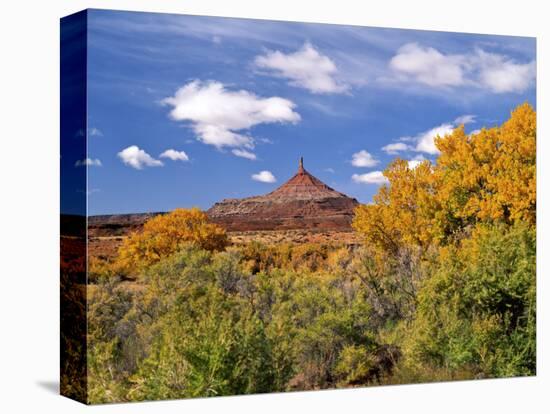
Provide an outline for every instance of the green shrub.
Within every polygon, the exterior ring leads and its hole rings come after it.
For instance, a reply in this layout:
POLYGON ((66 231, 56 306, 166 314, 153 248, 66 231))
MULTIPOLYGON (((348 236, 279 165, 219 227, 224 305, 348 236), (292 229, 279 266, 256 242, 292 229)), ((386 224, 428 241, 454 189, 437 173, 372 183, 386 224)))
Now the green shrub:
POLYGON ((522 223, 511 227, 500 225, 478 225, 474 230, 471 237, 463 240, 459 245, 442 248, 438 259, 431 270, 434 274, 426 280, 419 293, 418 311, 409 333, 408 349, 411 361, 417 364, 425 363, 453 370, 471 368, 479 377, 491 377, 533 375, 535 371, 536 337, 535 289, 536 279, 536 252, 535 231, 522 223))

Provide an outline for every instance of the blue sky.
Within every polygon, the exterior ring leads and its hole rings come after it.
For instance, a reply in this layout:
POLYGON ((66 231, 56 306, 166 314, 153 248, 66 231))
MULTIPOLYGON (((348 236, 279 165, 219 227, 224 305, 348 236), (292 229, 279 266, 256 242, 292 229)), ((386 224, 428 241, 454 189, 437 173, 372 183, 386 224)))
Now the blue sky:
POLYGON ((535 106, 535 38, 530 38, 237 19, 176 15, 89 10, 88 18, 88 160, 75 160, 75 168, 88 168, 89 215, 169 210, 179 207, 197 206, 206 209, 220 199, 265 194, 283 183, 295 173, 301 155, 307 170, 333 187, 366 204, 384 181, 381 172, 396 155, 409 161, 412 169, 418 160, 437 158, 432 136, 447 133, 463 122, 468 133, 503 122, 514 107, 526 100, 535 106))

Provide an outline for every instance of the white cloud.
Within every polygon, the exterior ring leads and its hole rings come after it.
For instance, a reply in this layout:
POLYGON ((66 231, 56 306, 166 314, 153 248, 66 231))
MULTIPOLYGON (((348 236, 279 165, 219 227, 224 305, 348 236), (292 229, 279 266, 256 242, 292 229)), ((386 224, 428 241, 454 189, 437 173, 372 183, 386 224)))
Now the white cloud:
POLYGON ((178 151, 173 149, 169 149, 160 154, 160 158, 167 158, 172 160, 173 161, 188 161, 189 159, 188 155, 183 151, 178 151))
POLYGON ((352 155, 352 160, 351 162, 353 166, 358 167, 372 167, 378 164, 380 161, 376 159, 369 153, 365 150, 362 150, 352 155))
POLYGON ((478 65, 480 69, 479 79, 482 85, 483 85, 495 93, 519 92, 523 92, 534 82, 536 74, 536 67, 535 60, 524 64, 518 63, 511 59, 505 56, 497 54, 485 52, 480 49, 477 52, 478 65))
POLYGON ((313 93, 320 94, 327 94, 344 93, 348 91, 349 86, 342 82, 338 81, 336 77, 338 70, 334 62, 327 56, 321 54, 314 46, 309 43, 305 43, 302 48, 295 52, 286 54, 279 51, 270 51, 263 55, 257 56, 254 61, 255 65, 259 68, 268 70, 273 75, 282 78, 288 79, 290 84, 294 86, 306 89, 313 93))
MULTIPOLYGON (((382 150, 391 155, 396 155, 400 152, 407 152, 412 151, 426 153, 434 155, 440 153, 435 144, 435 138, 438 136, 443 137, 452 133, 457 126, 476 122, 475 119, 477 115, 469 114, 468 114, 457 117, 453 122, 447 122, 420 133, 414 136, 406 136, 399 138, 399 142, 391 143, 381 148, 382 150)), ((416 161, 425 159, 420 155, 408 163, 414 166, 413 169, 418 164, 416 161)))
POLYGON ((154 159, 147 153, 135 145, 133 145, 121 151, 117 155, 123 162, 123 163, 136 169, 141 169, 145 166, 152 167, 163 166, 162 161, 154 159))
POLYGON ((228 91, 222 83, 213 81, 203 82, 195 80, 178 89, 174 96, 163 99, 162 104, 171 106, 170 117, 176 121, 189 121, 199 141, 214 146, 219 149, 224 147, 245 148, 254 148, 254 137, 241 132, 261 123, 295 123, 300 121, 300 115, 294 111, 295 105, 292 101, 278 97, 262 98, 246 90, 228 91))
POLYGON ((462 85, 465 81, 463 72, 464 58, 458 55, 444 55, 434 48, 421 46, 417 43, 408 43, 398 49, 397 53, 390 61, 389 65, 391 69, 412 79, 430 86, 455 86, 462 85))
POLYGON ((410 149, 410 146, 402 142, 398 142, 396 143, 391 143, 383 147, 382 148, 383 151, 387 153, 387 154, 394 155, 401 151, 406 151, 410 149))
POLYGON ((352 174, 352 180, 357 183, 368 184, 374 184, 379 185, 388 183, 388 179, 384 176, 382 171, 374 171, 369 173, 361 174, 352 174))
POLYGON ((486 52, 478 48, 474 52, 461 54, 445 54, 434 48, 421 45, 417 43, 408 43, 399 48, 390 61, 389 66, 393 71, 398 80, 413 81, 433 87, 451 87, 470 86, 489 90, 494 93, 520 93, 529 88, 534 82, 536 74, 536 65, 534 60, 526 63, 520 63, 505 55, 486 52))
POLYGON ((449 134, 453 132, 454 128, 454 125, 449 123, 445 123, 422 133, 417 136, 417 140, 416 151, 423 152, 431 154, 438 154, 439 152, 435 144, 435 138, 438 136, 442 137, 449 134))
POLYGON ((477 130, 473 130, 470 134, 471 135, 475 135, 481 132, 481 129, 475 129, 477 130))
POLYGON ((276 178, 275 177, 270 171, 264 170, 258 173, 254 174, 251 176, 253 180, 266 183, 272 183, 276 182, 276 178))
POLYGON ((252 160, 256 160, 257 158, 255 154, 249 151, 242 149, 233 149, 232 152, 235 156, 244 158, 252 160))
POLYGON ((99 167, 103 165, 99 159, 95 159, 87 158, 83 160, 77 160, 75 163, 75 167, 88 166, 97 166, 99 167))
POLYGON ((326 168, 323 170, 332 174, 336 173, 335 172, 335 170, 333 168, 329 167, 330 168, 326 168))
POLYGON ((463 115, 456 118, 453 123, 456 125, 460 125, 464 124, 475 123, 476 121, 475 122, 476 115, 468 114, 467 115, 463 115))
POLYGON ((424 161, 427 160, 421 155, 417 155, 412 159, 408 161, 408 168, 412 170, 414 169, 424 161))
POLYGON ((419 134, 413 139, 417 142, 415 150, 419 152, 424 152, 430 154, 438 154, 439 152, 435 144, 435 139, 437 136, 442 137, 452 133, 457 126, 470 123, 475 122, 476 115, 467 114, 458 117, 452 122, 444 123, 429 130, 419 134))

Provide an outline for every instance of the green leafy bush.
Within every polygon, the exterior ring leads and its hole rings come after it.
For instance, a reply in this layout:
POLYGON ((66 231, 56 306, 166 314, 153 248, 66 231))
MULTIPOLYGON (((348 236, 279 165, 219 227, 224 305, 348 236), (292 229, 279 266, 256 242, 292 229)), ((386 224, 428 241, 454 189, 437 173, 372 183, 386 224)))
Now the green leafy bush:
POLYGON ((431 270, 432 276, 426 280, 419 293, 418 311, 409 331, 410 335, 407 347, 411 361, 417 364, 425 363, 451 370, 470 368, 477 377, 493 377, 531 375, 535 372, 536 337, 535 290, 536 279, 535 258, 536 252, 535 231, 523 223, 509 227, 502 225, 478 225, 473 231, 471 237, 464 239, 459 245, 443 247, 431 270))

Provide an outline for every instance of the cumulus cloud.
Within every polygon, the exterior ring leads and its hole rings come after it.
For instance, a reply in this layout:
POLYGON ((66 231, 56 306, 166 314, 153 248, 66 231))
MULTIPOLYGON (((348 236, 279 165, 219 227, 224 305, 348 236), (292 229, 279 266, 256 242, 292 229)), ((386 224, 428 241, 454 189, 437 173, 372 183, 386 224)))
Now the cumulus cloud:
POLYGON ((365 150, 362 150, 352 155, 352 160, 351 162, 353 166, 358 167, 372 167, 378 164, 380 161, 374 158, 370 153, 365 150))
POLYGON ((154 167, 163 166, 163 161, 157 160, 152 157, 147 153, 135 145, 133 145, 121 151, 116 155, 121 159, 124 164, 129 166, 133 168, 141 170, 144 166, 150 167, 154 167))
POLYGON ((270 171, 264 170, 258 173, 254 174, 251 176, 253 180, 266 183, 272 183, 276 182, 276 178, 275 177, 270 171))
POLYGON ((442 137, 452 133, 457 126, 475 122, 476 115, 469 114, 457 117, 453 122, 444 123, 419 134, 412 139, 416 142, 416 147, 414 148, 416 151, 431 154, 438 154, 439 152, 435 144, 435 138, 438 136, 442 137))
POLYGON ((219 149, 226 147, 254 149, 254 138, 245 132, 257 124, 274 123, 297 123, 300 119, 300 115, 294 111, 295 105, 292 101, 278 97, 261 98, 253 93, 244 90, 234 91, 227 90, 223 84, 215 81, 205 82, 195 80, 178 89, 174 96, 163 99, 161 103, 172 107, 169 116, 175 121, 185 121, 189 122, 199 140, 205 144, 214 146, 219 149))
POLYGON ((286 54, 279 51, 270 51, 263 55, 257 56, 254 61, 256 67, 267 71, 274 76, 287 79, 291 85, 306 89, 315 94, 331 94, 344 93, 348 91, 349 86, 337 79, 338 70, 335 63, 327 56, 323 55, 311 43, 305 43, 300 49, 295 52, 286 54))
POLYGON ((477 49, 473 52, 461 54, 445 54, 434 48, 414 43, 408 43, 399 48, 389 62, 389 66, 400 80, 413 81, 433 87, 452 87, 469 86, 487 89, 494 93, 523 92, 533 84, 536 74, 536 68, 535 61, 520 63, 505 55, 486 52, 481 49, 477 49))
POLYGON ((388 179, 384 176, 382 171, 373 171, 368 173, 362 174, 352 174, 352 180, 357 183, 366 184, 374 184, 379 185, 388 183, 388 179))
POLYGON ((188 155, 183 151, 178 151, 173 149, 169 149, 160 154, 160 158, 167 158, 173 161, 188 161, 189 159, 188 155))
MULTIPOLYGON (((442 137, 452 133, 457 126, 474 123, 477 116, 472 114, 466 114, 457 117, 451 122, 443 123, 430 129, 417 134, 418 135, 400 137, 398 141, 385 145, 381 149, 388 154, 392 155, 396 155, 402 152, 420 152, 434 155, 440 153, 435 144, 435 138, 438 136, 442 137)), ((415 159, 411 160, 410 165, 416 166, 418 160, 424 160, 423 156, 419 155, 415 159)))
POLYGON ((489 53, 479 49, 476 55, 479 68, 479 81, 486 87, 495 93, 519 92, 523 92, 533 84, 536 76, 536 66, 535 61, 522 64, 515 61, 505 56, 493 53, 489 53))
POLYGON ((416 43, 408 43, 398 49, 397 54, 390 60, 389 64, 390 68, 400 74, 405 75, 419 82, 432 86, 456 86, 461 85, 465 82, 463 70, 464 58, 458 55, 445 55, 433 48, 429 47, 425 47, 416 43))
POLYGON ((400 152, 410 150, 410 146, 406 144, 403 142, 398 142, 396 143, 391 143, 383 147, 382 146, 382 150, 388 154, 392 155, 396 155, 400 152))
POLYGON ((417 136, 417 140, 416 151, 423 152, 430 154, 438 154, 439 152, 435 144, 435 138, 438 136, 442 137, 449 134, 453 132, 454 129, 454 125, 450 123, 444 123, 420 134, 417 136))
POLYGON ((422 132, 414 136, 407 136, 399 138, 399 142, 391 143, 381 148, 388 154, 395 155, 401 152, 407 152, 412 151, 425 153, 434 155, 440 153, 435 144, 435 138, 438 136, 442 137, 452 133, 457 126, 477 122, 475 121, 476 115, 471 114, 467 114, 457 117, 454 121, 443 123, 428 130, 422 132))
POLYGON ((99 167, 103 165, 99 159, 95 159, 87 158, 83 160, 77 160, 75 163, 75 167, 88 166, 97 166, 99 167))
POLYGON ((257 158, 255 154, 249 151, 242 149, 233 149, 232 152, 235 156, 245 158, 251 160, 256 160, 257 158))

